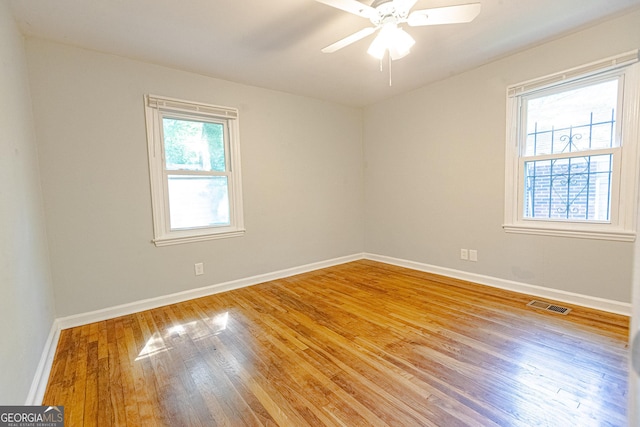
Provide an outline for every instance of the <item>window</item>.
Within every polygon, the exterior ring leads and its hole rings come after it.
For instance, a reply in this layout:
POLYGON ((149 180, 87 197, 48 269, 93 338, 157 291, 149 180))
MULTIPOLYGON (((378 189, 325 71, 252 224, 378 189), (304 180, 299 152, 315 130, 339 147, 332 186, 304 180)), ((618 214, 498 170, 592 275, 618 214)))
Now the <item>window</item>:
POLYGON ((155 243, 159 246, 243 235, 243 226, 239 144, 238 139, 238 111, 235 109, 148 95, 145 99, 145 104, 155 243))
POLYGON ((505 188, 505 231, 514 232, 629 241, 635 239, 635 206, 637 187, 638 110, 640 105, 640 74, 637 51, 628 53, 542 78, 509 87, 507 93, 508 107, 505 188))

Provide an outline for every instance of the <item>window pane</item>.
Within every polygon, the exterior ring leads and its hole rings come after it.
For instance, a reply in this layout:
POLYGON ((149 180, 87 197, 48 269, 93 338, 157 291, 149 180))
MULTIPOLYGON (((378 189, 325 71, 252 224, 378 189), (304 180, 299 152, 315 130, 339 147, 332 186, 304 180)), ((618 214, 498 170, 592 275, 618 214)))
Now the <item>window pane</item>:
POLYGON ((215 171, 224 172, 226 168, 224 138, 224 126, 219 123, 202 122, 179 119, 163 118, 163 126, 166 168, 168 170, 182 170, 215 171))
POLYGON ((168 183, 170 214, 170 226, 172 230, 189 228, 218 226, 225 226, 230 224, 230 215, 227 177, 213 177, 170 175, 168 179, 168 183))
POLYGON ((615 129, 618 89, 618 79, 617 79, 526 100, 526 133, 525 156, 531 156, 572 152, 613 147, 618 145, 615 129))
POLYGON ((525 162, 524 218, 546 219, 581 220, 609 221, 610 215, 610 199, 612 164, 612 155, 606 155, 578 157, 552 160, 525 162))

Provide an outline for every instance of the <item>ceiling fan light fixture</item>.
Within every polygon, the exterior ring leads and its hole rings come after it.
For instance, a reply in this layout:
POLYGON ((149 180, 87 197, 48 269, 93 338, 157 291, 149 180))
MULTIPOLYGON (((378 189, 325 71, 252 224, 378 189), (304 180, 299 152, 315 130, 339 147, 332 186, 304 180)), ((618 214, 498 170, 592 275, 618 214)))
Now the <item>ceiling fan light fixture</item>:
POLYGON ((367 51, 368 54, 380 60, 383 58, 387 47, 384 40, 378 35, 372 42, 370 46, 367 51))
POLYGON ((393 43, 389 47, 389 54, 392 60, 400 59, 409 54, 411 48, 415 44, 415 40, 406 32, 402 29, 398 28, 395 34, 395 38, 393 43))
POLYGON ((384 57, 385 52, 388 50, 392 60, 400 59, 410 53, 411 47, 415 44, 415 40, 406 32, 401 28, 399 28, 395 22, 391 22, 384 25, 376 37, 371 44, 367 52, 372 56, 380 60, 384 57))

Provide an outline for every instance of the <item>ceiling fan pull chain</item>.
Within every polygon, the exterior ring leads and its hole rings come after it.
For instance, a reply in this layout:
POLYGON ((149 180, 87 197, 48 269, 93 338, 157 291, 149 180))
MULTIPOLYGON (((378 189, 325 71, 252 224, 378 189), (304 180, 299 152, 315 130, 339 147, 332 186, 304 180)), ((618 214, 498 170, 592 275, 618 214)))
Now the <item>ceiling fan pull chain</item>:
POLYGON ((392 85, 392 61, 390 53, 388 53, 388 59, 389 77, 389 87, 393 86, 392 85))

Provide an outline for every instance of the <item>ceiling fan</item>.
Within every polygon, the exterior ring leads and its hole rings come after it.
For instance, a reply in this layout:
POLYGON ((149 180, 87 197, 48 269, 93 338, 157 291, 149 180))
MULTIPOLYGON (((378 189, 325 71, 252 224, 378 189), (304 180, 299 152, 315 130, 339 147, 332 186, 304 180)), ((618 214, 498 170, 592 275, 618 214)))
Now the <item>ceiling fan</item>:
POLYGON ((481 3, 473 3, 411 11, 417 0, 375 0, 371 6, 366 5, 356 0, 316 0, 316 1, 353 14, 369 19, 374 26, 365 28, 322 49, 323 53, 332 53, 370 35, 379 30, 378 34, 369 47, 368 53, 376 58, 381 60, 388 50, 390 60, 400 59, 408 54, 415 41, 410 35, 401 28, 400 24, 406 23, 410 26, 422 26, 471 22, 480 13, 481 3))

